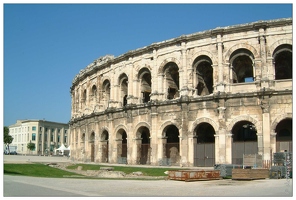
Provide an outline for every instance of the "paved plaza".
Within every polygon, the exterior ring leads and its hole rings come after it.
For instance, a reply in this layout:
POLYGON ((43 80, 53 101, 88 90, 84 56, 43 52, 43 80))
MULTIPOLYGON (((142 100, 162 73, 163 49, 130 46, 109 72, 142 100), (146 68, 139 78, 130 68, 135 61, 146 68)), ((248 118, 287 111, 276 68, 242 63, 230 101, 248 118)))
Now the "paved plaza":
MULTIPOLYGON (((169 180, 114 180, 98 179, 56 178, 42 178, 19 176, 14 176, 4 175, 3 179, 4 189, 4 197, 18 197, 22 196, 27 197, 36 197, 40 196, 53 197, 61 196, 68 197, 81 197, 85 196, 94 197, 293 197, 293 183, 292 179, 270 179, 247 181, 237 181, 229 179, 225 180, 199 181, 188 182, 169 180)), ((17 163, 40 162, 72 162, 66 157, 56 157, 9 155, 4 155, 4 163, 17 163)))

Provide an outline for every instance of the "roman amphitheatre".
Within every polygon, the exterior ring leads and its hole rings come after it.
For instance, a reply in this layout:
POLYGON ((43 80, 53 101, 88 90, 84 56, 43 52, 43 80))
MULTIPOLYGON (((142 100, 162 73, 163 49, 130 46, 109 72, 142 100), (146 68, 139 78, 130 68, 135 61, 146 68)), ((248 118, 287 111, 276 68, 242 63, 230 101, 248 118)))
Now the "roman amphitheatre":
POLYGON ((137 165, 198 167, 206 167, 218 164, 242 164, 244 154, 257 154, 265 164, 271 164, 271 158, 274 152, 292 151, 292 18, 253 22, 216 28, 186 35, 152 44, 126 53, 117 57, 110 55, 103 56, 95 60, 85 67, 74 77, 70 90, 72 101, 71 109, 70 132, 71 161, 86 162, 137 165))

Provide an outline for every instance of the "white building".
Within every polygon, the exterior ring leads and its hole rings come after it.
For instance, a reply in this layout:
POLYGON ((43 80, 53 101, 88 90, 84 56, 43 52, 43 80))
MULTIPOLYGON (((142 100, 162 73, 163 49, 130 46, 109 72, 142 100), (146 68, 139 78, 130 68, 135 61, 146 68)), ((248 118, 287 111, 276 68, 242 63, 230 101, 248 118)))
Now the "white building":
POLYGON ((43 120, 17 120, 16 124, 10 125, 9 128, 9 134, 14 138, 10 146, 17 146, 17 154, 31 154, 40 155, 53 154, 55 149, 59 148, 63 143, 65 146, 69 146, 68 134, 69 126, 68 124, 56 122, 52 122, 43 120), (27 148, 27 144, 31 142, 35 144, 35 148, 32 152, 27 148))

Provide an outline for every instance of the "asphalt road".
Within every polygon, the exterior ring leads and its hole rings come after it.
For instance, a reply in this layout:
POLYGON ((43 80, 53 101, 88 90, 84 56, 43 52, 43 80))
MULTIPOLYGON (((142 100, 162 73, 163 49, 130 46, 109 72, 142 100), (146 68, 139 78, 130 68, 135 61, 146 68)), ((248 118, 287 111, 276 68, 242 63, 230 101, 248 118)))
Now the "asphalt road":
MULTIPOLYGON (((293 183, 292 179, 270 179, 247 181, 223 180, 199 181, 189 182, 170 180, 114 180, 92 179, 64 178, 41 178, 3 175, 3 196, 6 197, 293 197, 293 183)), ((28 156, 25 158, 20 158, 23 156, 16 156, 10 155, 4 157, 4 163, 10 162, 28 162, 28 159, 33 162, 65 162, 70 161, 65 157, 48 157, 28 156)))

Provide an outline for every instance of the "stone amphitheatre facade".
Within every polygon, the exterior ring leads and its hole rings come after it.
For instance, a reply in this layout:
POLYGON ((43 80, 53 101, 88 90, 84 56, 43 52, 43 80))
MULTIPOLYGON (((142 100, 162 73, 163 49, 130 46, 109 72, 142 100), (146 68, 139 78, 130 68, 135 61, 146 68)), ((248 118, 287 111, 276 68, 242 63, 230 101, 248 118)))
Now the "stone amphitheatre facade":
POLYGON ((103 163, 113 163, 157 165, 200 166, 212 166, 216 164, 242 164, 243 154, 259 154, 263 160, 270 161, 274 152, 292 151, 292 18, 286 18, 217 28, 164 41, 131 51, 117 57, 110 55, 101 57, 82 69, 73 80, 71 88, 72 106, 70 125, 71 159, 75 161, 103 163))

